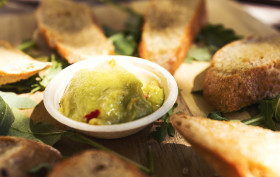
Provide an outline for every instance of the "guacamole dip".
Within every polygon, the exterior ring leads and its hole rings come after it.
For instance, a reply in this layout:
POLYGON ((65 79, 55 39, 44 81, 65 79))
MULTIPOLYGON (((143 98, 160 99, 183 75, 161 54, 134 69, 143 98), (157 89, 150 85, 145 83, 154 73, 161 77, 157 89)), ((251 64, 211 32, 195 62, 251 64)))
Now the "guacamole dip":
POLYGON ((134 75, 115 63, 116 61, 112 60, 94 70, 82 69, 76 73, 67 87, 60 102, 60 107, 59 111, 65 116, 77 121, 84 122, 94 125, 106 125, 122 123, 134 120, 150 114, 162 105, 164 98, 164 94, 163 90, 159 85, 157 81, 152 81, 149 83, 143 83, 134 75))

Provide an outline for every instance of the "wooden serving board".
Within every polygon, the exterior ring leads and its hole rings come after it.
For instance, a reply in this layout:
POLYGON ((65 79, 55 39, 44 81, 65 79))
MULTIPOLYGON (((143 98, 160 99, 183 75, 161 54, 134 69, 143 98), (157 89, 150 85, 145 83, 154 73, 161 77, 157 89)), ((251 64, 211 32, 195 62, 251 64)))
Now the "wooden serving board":
MULTIPOLYGON (((150 145, 154 153, 155 163, 155 172, 153 176, 160 177, 178 177, 182 176, 195 177, 213 177, 217 175, 194 151, 188 143, 176 132, 176 136, 172 138, 167 138, 163 143, 159 143, 151 138, 150 133, 154 125, 150 125, 139 133, 132 135, 128 137, 114 140, 92 139, 117 152, 127 157, 144 165, 148 166, 147 150, 150 145)), ((231 1, 225 0, 208 0, 207 6, 209 22, 214 24, 221 23, 227 27, 235 29, 237 33, 245 36, 252 35, 266 35, 276 33, 274 29, 265 25, 247 14, 239 5, 231 1)), ((180 89, 182 90, 181 95, 178 99, 179 109, 189 114, 196 115, 205 115, 213 109, 205 102, 201 96, 191 94, 191 90, 198 90, 202 89, 202 84, 205 72, 210 63, 207 62, 195 62, 191 64, 182 64, 174 76, 180 89)), ((33 12, 24 14, 8 15, 0 15, 0 39, 8 41, 16 45, 21 43, 22 40, 30 38, 36 29, 36 23, 33 12)), ((122 28, 127 16, 126 14, 113 7, 103 6, 92 7, 96 18, 100 25, 106 25, 118 30, 122 28)), ((54 123, 57 123, 47 112, 42 102, 42 93, 38 92, 29 96, 40 103, 35 109, 28 112, 32 119, 39 120, 47 120, 54 123)), ((55 145, 63 154, 70 155, 91 147, 81 144, 77 144, 64 138, 55 145)), ((135 1, 129 5, 137 11, 143 13, 147 6, 147 1, 135 1)), ((48 48, 42 40, 42 46, 45 46, 46 52, 48 48)))

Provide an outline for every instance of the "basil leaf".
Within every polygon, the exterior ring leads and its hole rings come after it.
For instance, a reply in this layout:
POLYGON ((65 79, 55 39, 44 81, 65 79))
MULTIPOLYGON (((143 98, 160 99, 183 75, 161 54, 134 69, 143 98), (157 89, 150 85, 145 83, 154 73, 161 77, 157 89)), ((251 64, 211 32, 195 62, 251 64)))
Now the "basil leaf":
POLYGON ((16 136, 25 138, 36 141, 42 142, 49 145, 54 145, 61 137, 65 132, 66 131, 61 131, 54 128, 51 124, 45 123, 35 123, 29 118, 20 111, 17 109, 12 109, 13 112, 15 116, 15 120, 8 134, 8 135, 12 136, 16 136))
POLYGON ((200 32, 194 42, 198 45, 193 45, 190 49, 187 56, 184 61, 185 63, 189 63, 191 64, 193 60, 204 61, 210 61, 212 57, 213 54, 219 49, 230 42, 235 41, 233 40, 241 39, 242 37, 238 35, 231 29, 225 28, 223 25, 219 24, 218 25, 208 24, 202 28, 200 32))
POLYGON ((24 109, 33 108, 38 104, 33 100, 27 97, 23 97, 19 96, 12 92, 4 92, 0 91, 0 95, 7 104, 12 108, 24 109))
POLYGON ((167 125, 165 122, 162 126, 158 127, 156 127, 156 130, 151 133, 152 137, 159 142, 165 141, 164 140, 167 134, 167 125))
POLYGON ((275 120, 279 122, 280 120, 280 96, 277 96, 275 102, 274 101, 275 107, 275 111, 274 116, 275 114, 275 120))
POLYGON ((25 138, 36 141, 40 141, 40 142, 42 141, 38 139, 31 133, 30 126, 29 127, 31 119, 29 118, 19 110, 14 108, 13 110, 12 108, 13 113, 15 117, 15 121, 14 121, 10 130, 8 134, 8 135, 12 136, 16 136, 25 138))
POLYGON ((272 130, 276 130, 276 126, 273 120, 274 111, 273 106, 273 102, 271 100, 265 99, 266 100, 262 100, 259 105, 259 108, 261 112, 265 119, 265 123, 266 127, 272 130))
POLYGON ((32 40, 29 39, 24 41, 18 46, 18 49, 23 51, 26 50, 27 50, 36 46, 36 42, 32 40))
POLYGON ((210 49, 208 48, 210 47, 202 47, 192 46, 189 51, 186 60, 190 60, 193 59, 191 60, 204 61, 210 61, 213 54, 212 53, 210 49))
POLYGON ((243 38, 242 37, 242 36, 237 35, 232 29, 225 28, 223 25, 219 24, 215 25, 211 24, 207 24, 209 25, 204 26, 200 32, 197 38, 198 41, 202 41, 206 42, 207 45, 210 45, 220 48, 232 41, 243 38))
POLYGON ((52 53, 51 58, 52 66, 45 71, 45 76, 39 81, 39 85, 44 88, 46 87, 48 83, 52 80, 52 78, 56 75, 63 69, 67 66, 70 65, 64 60, 56 60, 54 53, 53 55, 52 53))
POLYGON ((9 131, 11 126, 15 119, 13 113, 11 109, 8 105, 3 99, 0 95, 0 135, 7 135, 9 131))
POLYGON ((167 129, 168 131, 168 135, 172 137, 176 136, 175 135, 175 129, 172 125, 171 123, 168 123, 167 129))
POLYGON ((115 53, 119 55, 132 55, 136 52, 137 48, 137 44, 135 40, 132 35, 126 35, 123 33, 117 33, 115 34, 108 39, 114 44, 115 48, 115 53))
POLYGON ((229 119, 223 116, 221 112, 215 111, 217 112, 211 112, 206 116, 209 118, 213 120, 228 121, 229 121, 229 119))
POLYGON ((47 122, 41 122, 35 123, 32 121, 30 125, 30 129, 32 133, 33 133, 35 137, 39 139, 45 143, 49 145, 53 145, 60 140, 66 131, 62 130, 60 130, 55 127, 51 124, 47 122))

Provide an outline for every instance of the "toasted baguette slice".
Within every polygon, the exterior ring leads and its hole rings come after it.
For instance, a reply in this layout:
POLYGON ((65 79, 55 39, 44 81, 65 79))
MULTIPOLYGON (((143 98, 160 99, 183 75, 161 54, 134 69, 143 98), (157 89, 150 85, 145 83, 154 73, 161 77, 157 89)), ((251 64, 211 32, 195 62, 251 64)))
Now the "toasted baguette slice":
POLYGON ((5 41, 0 41, 0 85, 2 85, 19 81, 23 79, 26 79, 37 73, 42 70, 52 65, 48 62, 40 62, 35 60, 29 56, 25 54, 7 42, 5 41))
POLYGON ((143 58, 157 63, 167 69, 171 73, 173 74, 183 61, 187 54, 189 48, 194 38, 201 28, 206 21, 206 13, 205 0, 151 0, 148 13, 146 14, 143 28, 142 37, 139 47, 139 55, 143 58))
POLYGON ((68 60, 69 63, 74 63, 92 56, 114 54, 114 48, 112 44, 107 39, 101 30, 94 21, 91 10, 86 4, 78 3, 73 2, 69 0, 42 0, 36 14, 39 29, 47 41, 49 46, 52 48, 56 48, 61 56, 68 60))
POLYGON ((233 42, 220 49, 213 57, 211 65, 207 73, 205 78, 203 94, 207 102, 212 105, 217 109, 223 112, 228 112, 235 111, 268 97, 272 97, 280 93, 280 35, 265 37, 251 37, 241 40, 233 42))
POLYGON ((55 166, 54 170, 47 177, 79 177, 77 176, 86 177, 92 177, 90 176, 99 177, 145 177, 139 169, 132 165, 107 152, 96 150, 87 150, 82 153, 77 155, 62 162, 55 166))
POLYGON ((26 177, 33 176, 29 172, 29 170, 36 166, 40 164, 45 163, 53 165, 62 158, 60 152, 50 146, 46 145, 42 143, 29 140, 23 138, 15 137, 4 136, 0 136, 0 177, 26 177))
POLYGON ((207 118, 199 117, 193 117, 181 114, 172 116, 172 123, 175 127, 193 147, 197 152, 200 155, 223 177, 280 177, 280 133, 258 127, 246 125, 242 123, 221 121, 211 120, 207 118))

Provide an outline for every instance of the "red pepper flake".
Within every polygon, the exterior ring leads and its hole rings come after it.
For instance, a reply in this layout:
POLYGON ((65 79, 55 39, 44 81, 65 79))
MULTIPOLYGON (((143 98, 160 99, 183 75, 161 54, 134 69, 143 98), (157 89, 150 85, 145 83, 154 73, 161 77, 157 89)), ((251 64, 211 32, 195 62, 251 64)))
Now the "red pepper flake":
POLYGON ((87 124, 91 119, 96 118, 100 115, 100 111, 98 109, 84 116, 83 118, 86 119, 87 124))
POLYGON ((147 101, 149 97, 150 97, 148 93, 144 93, 144 97, 145 97, 147 101))

